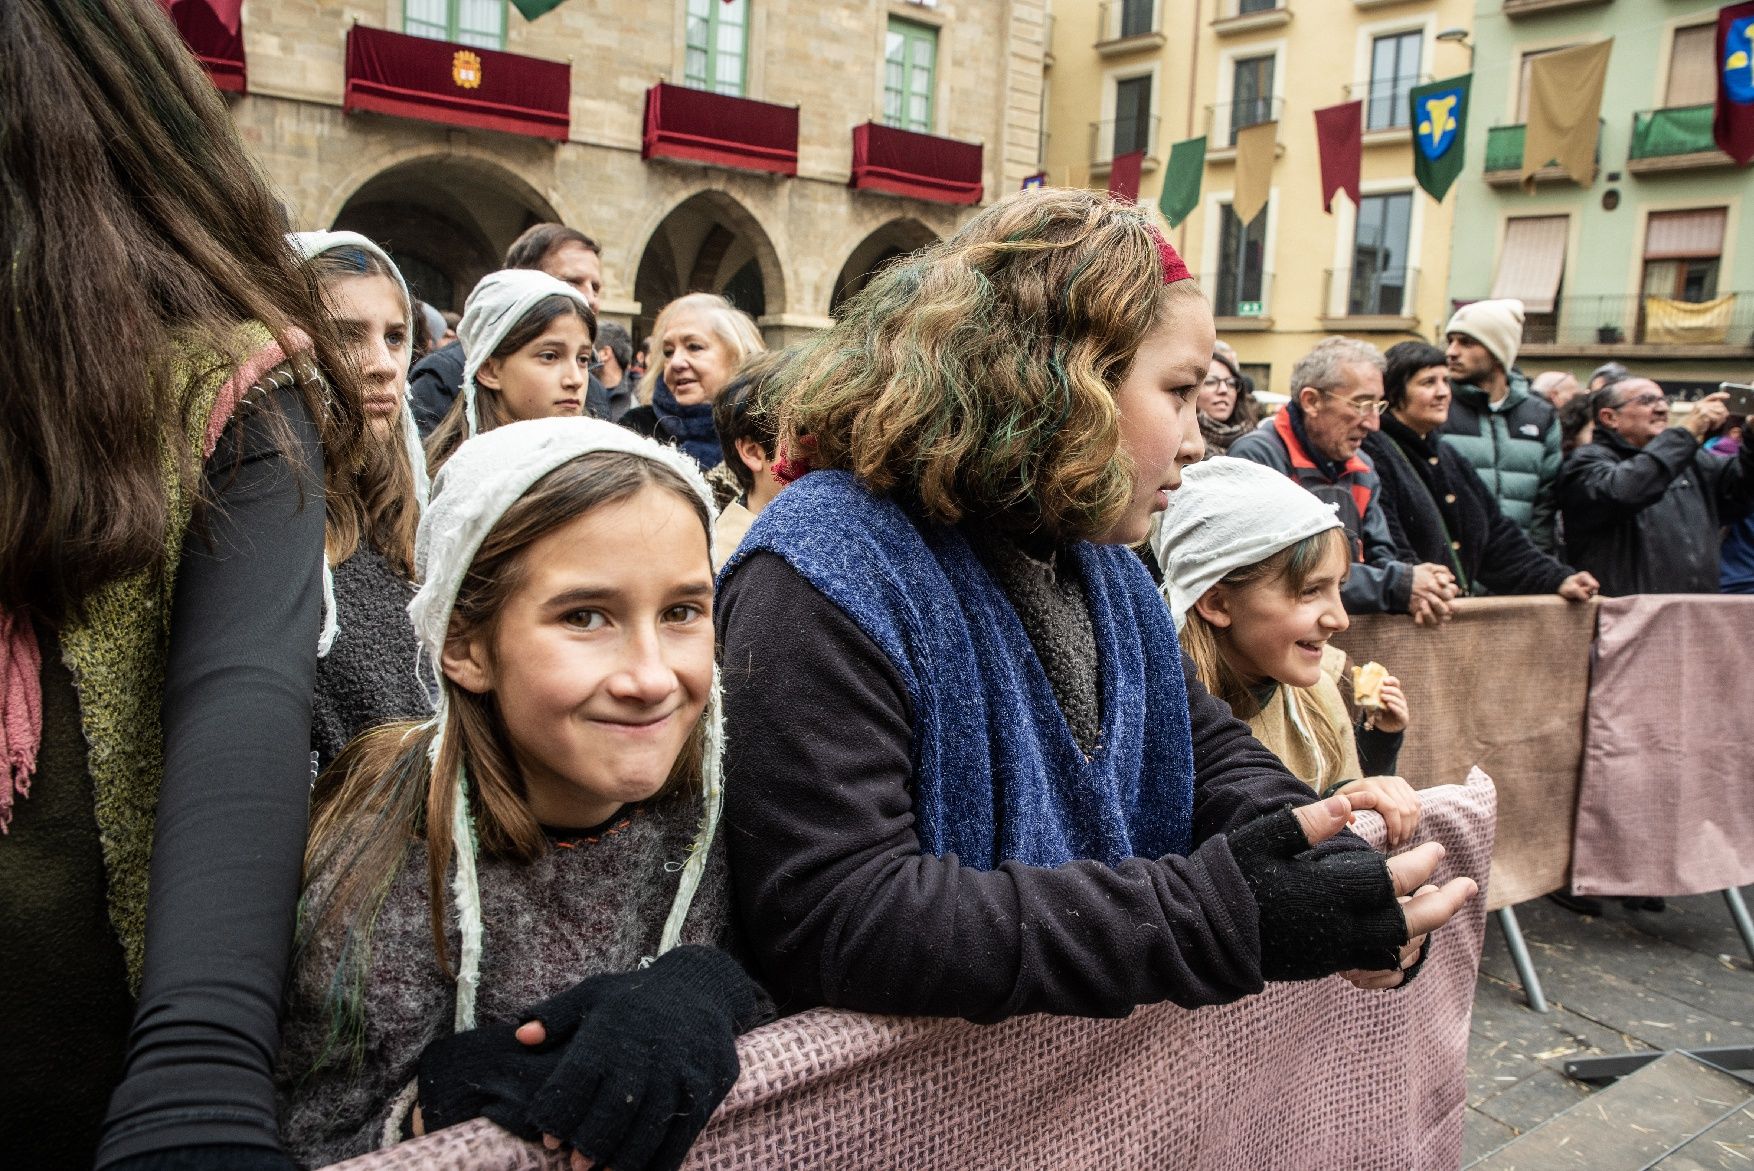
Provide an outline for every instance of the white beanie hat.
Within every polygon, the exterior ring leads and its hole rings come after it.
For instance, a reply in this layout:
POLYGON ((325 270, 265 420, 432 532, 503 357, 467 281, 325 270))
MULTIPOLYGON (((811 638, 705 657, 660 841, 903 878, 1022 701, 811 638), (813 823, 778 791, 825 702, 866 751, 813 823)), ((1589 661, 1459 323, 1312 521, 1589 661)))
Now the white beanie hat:
POLYGON ((576 302, 588 320, 595 321, 595 315, 585 297, 575 288, 540 270, 528 269, 507 269, 491 273, 481 279, 467 299, 464 312, 457 329, 465 360, 461 389, 465 403, 466 438, 479 434, 476 375, 482 365, 537 303, 551 296, 564 296, 576 302))
MULTIPOLYGON (((328 252, 346 248, 356 249, 377 259, 387 270, 401 294, 404 309, 411 317, 414 303, 405 280, 397 265, 379 245, 361 234, 348 231, 310 231, 290 233, 287 238, 296 253, 307 263, 328 252)), ((414 416, 406 381, 401 389, 403 400, 401 419, 402 441, 410 462, 417 508, 424 508, 430 488, 427 472, 426 455, 414 416)), ((324 561, 324 622, 319 641, 319 657, 326 656, 339 632, 334 593, 332 568, 324 561)), ((407 323, 411 332, 413 324, 411 318, 407 323)))
POLYGON ((1492 299, 1472 302, 1455 311, 1445 329, 1445 334, 1460 333, 1475 339, 1493 355, 1507 373, 1513 368, 1520 347, 1525 312, 1523 302, 1516 299, 1492 299))
MULTIPOLYGON (((576 416, 514 422, 463 442, 435 478, 433 497, 421 518, 416 539, 416 567, 422 583, 408 609, 421 650, 436 679, 442 677, 441 658, 457 593, 482 543, 504 514, 542 477, 577 458, 602 451, 632 454, 673 471, 703 503, 709 517, 715 516, 714 495, 694 461, 682 453, 613 423, 576 416)), ((457 865, 452 890, 458 910, 460 941, 455 1028, 460 1031, 473 1027, 483 932, 473 824, 469 811, 466 772, 458 770, 454 833, 457 865)), ((702 877, 722 806, 721 764, 723 729, 719 682, 716 668, 704 718, 706 741, 702 772, 704 805, 701 826, 688 857, 657 949, 660 954, 678 944, 683 923, 702 877)), ((429 757, 436 765, 448 716, 448 697, 440 686, 429 757)), ((706 526, 710 560, 713 525, 706 526)))
POLYGON ((1253 461, 1221 456, 1185 468, 1180 487, 1169 495, 1170 502, 1152 538, 1152 547, 1164 575, 1162 590, 1179 631, 1195 602, 1230 572, 1256 564, 1313 535, 1342 526, 1335 505, 1321 501, 1284 474, 1253 461))

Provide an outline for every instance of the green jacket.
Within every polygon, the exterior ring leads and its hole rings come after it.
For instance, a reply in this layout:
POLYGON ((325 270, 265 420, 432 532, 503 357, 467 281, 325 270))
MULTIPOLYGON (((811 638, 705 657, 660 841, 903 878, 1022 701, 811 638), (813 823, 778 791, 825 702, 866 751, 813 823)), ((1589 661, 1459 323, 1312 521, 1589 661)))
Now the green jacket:
POLYGON ((1469 383, 1455 383, 1449 415, 1439 434, 1471 463, 1506 516, 1525 529, 1538 547, 1550 552, 1555 548, 1556 483, 1561 461, 1561 435, 1556 413, 1546 400, 1531 393, 1527 379, 1513 370, 1508 376, 1509 392, 1496 411, 1490 407, 1487 392, 1469 383))

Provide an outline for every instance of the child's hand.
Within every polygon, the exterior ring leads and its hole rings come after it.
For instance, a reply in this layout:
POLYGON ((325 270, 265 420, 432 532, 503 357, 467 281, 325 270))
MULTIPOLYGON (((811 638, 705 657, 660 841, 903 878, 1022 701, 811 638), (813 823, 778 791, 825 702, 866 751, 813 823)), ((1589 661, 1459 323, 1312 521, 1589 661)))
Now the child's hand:
POLYGON ((1380 689, 1381 709, 1370 712, 1365 721, 1365 728, 1388 733, 1403 732, 1410 722, 1410 709, 1404 692, 1397 677, 1386 676, 1380 689))
POLYGON ((1338 790, 1352 800, 1353 807, 1372 809, 1382 817, 1387 833, 1387 844, 1390 849, 1398 849, 1410 841, 1417 826, 1420 810, 1417 794, 1405 780, 1397 776, 1375 776, 1352 782, 1338 790))

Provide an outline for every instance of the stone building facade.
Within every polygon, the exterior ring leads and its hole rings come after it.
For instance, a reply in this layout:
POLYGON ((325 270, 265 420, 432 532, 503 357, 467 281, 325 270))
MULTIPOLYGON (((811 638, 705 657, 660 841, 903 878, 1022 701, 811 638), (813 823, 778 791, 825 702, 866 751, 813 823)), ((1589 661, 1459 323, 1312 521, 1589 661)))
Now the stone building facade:
MULTIPOLYGON (((641 328, 670 297, 696 290, 723 292, 756 315, 775 345, 827 325, 834 302, 884 260, 950 233, 981 204, 1014 190, 1037 167, 1046 0, 656 0, 635 6, 610 0, 567 0, 532 22, 498 0, 256 0, 244 7, 240 31, 248 82, 231 99, 235 122, 301 229, 349 227, 380 239, 405 267, 418 293, 442 307, 458 309, 477 278, 497 266, 509 242, 535 221, 558 220, 585 231, 603 244, 604 316, 641 328), (352 74, 347 45, 353 27, 457 37, 459 54, 474 45, 570 66, 570 124, 562 141, 344 108, 352 74), (733 84, 716 88, 797 111, 795 176, 642 154, 649 88, 665 81, 699 89, 703 34, 743 39, 733 84), (856 126, 886 122, 943 140, 969 160, 979 144, 977 185, 960 203, 853 186, 856 126), (491 24, 502 8, 499 36, 459 33, 459 26, 491 24)), ((516 68, 516 61, 484 54, 496 68, 516 68)))

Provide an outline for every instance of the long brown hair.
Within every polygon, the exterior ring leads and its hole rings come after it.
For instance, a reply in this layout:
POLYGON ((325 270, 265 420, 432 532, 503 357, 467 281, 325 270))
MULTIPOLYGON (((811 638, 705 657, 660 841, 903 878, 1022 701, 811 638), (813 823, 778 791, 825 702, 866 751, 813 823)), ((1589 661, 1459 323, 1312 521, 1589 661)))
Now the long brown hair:
MULTIPOLYGON (((413 468, 398 418, 388 436, 379 436, 368 428, 369 441, 363 445, 354 480, 355 492, 329 494, 326 518, 326 556, 330 564, 337 566, 352 556, 362 539, 405 579, 415 578, 414 545, 419 516, 413 468)), ((371 276, 386 280, 401 293, 402 281, 379 257, 361 248, 342 246, 320 253, 308 261, 326 292, 333 281, 371 276)), ((410 334, 420 317, 417 305, 410 300, 408 308, 410 334)), ((406 400, 399 409, 410 410, 406 400)))
MULTIPOLYGON (((1335 527, 1300 540, 1260 562, 1233 570, 1217 583, 1234 589, 1255 586, 1276 586, 1294 598, 1331 556, 1348 557, 1345 530, 1335 527)), ((1262 710, 1250 690, 1250 683, 1227 661, 1222 651, 1226 632, 1211 625, 1195 607, 1189 607, 1180 636, 1182 646, 1194 664, 1198 678, 1210 693, 1227 703, 1236 717, 1247 722, 1262 710)), ((1310 713, 1301 688, 1289 688, 1286 695, 1315 735, 1323 759, 1340 760, 1344 750, 1337 731, 1325 720, 1310 713)))
MULTIPOLYGON (((597 320, 594 312, 582 306, 573 298, 557 294, 538 301, 508 332, 488 358, 500 360, 510 357, 539 338, 553 321, 570 314, 584 321, 594 344, 597 333, 597 320)), ((460 389, 449 409, 427 439, 426 448, 430 475, 436 477, 443 464, 468 437, 465 396, 460 389)), ((479 433, 484 433, 513 421, 501 393, 477 380, 476 399, 479 433)))
MULTIPOLYGON (((167 454, 188 486, 198 485, 201 456, 186 440, 198 391, 240 364, 240 323, 259 320, 290 350, 295 330, 308 335, 315 364, 328 381, 328 396, 310 379, 297 380, 331 466, 355 465, 363 405, 312 278, 284 244, 285 215, 247 156, 220 99, 155 0, 8 0, 0 6, 0 251, 7 261, 0 293, 0 350, 7 362, 0 400, 0 607, 56 625, 79 615, 90 592, 106 582, 162 564, 169 510, 162 466, 167 454)), ((345 478, 330 477, 332 491, 348 491, 345 478)))
MULTIPOLYGON (((462 767, 469 778, 468 800, 480 854, 526 864, 548 850, 546 837, 526 803, 526 788, 492 695, 477 695, 441 678, 447 709, 438 759, 428 763, 435 728, 417 723, 390 724, 355 739, 319 779, 313 792, 312 825, 306 856, 306 904, 300 930, 300 948, 319 937, 346 937, 341 964, 358 976, 369 962, 370 925, 413 839, 424 838, 430 913, 435 952, 447 973, 451 970, 445 933, 448 904, 445 878, 454 847, 455 779, 462 767)), ((702 501, 677 472, 629 452, 597 452, 580 457, 544 475, 508 509, 485 538, 458 590, 450 623, 450 638, 465 638, 491 628, 523 577, 526 550, 542 537, 597 508, 628 499, 650 484, 672 491, 689 504, 707 533, 712 522, 702 501)), ((704 727, 688 740, 657 799, 698 796, 704 748, 704 727)), ((352 1019, 344 996, 357 994, 354 978, 334 982, 345 995, 331 1006, 340 1022, 352 1019)))
POLYGON ((1109 531, 1133 494, 1133 472, 1119 453, 1120 434, 1114 396, 1146 335, 1183 297, 1200 297, 1191 281, 1165 286, 1157 238, 1145 210, 1083 190, 1049 189, 1014 194, 980 213, 952 237, 885 268, 848 302, 834 327, 811 340, 778 380, 773 395, 782 450, 809 450, 812 467, 850 470, 874 492, 900 495, 931 521, 951 524, 968 515, 1061 540, 1093 539, 1109 531))

